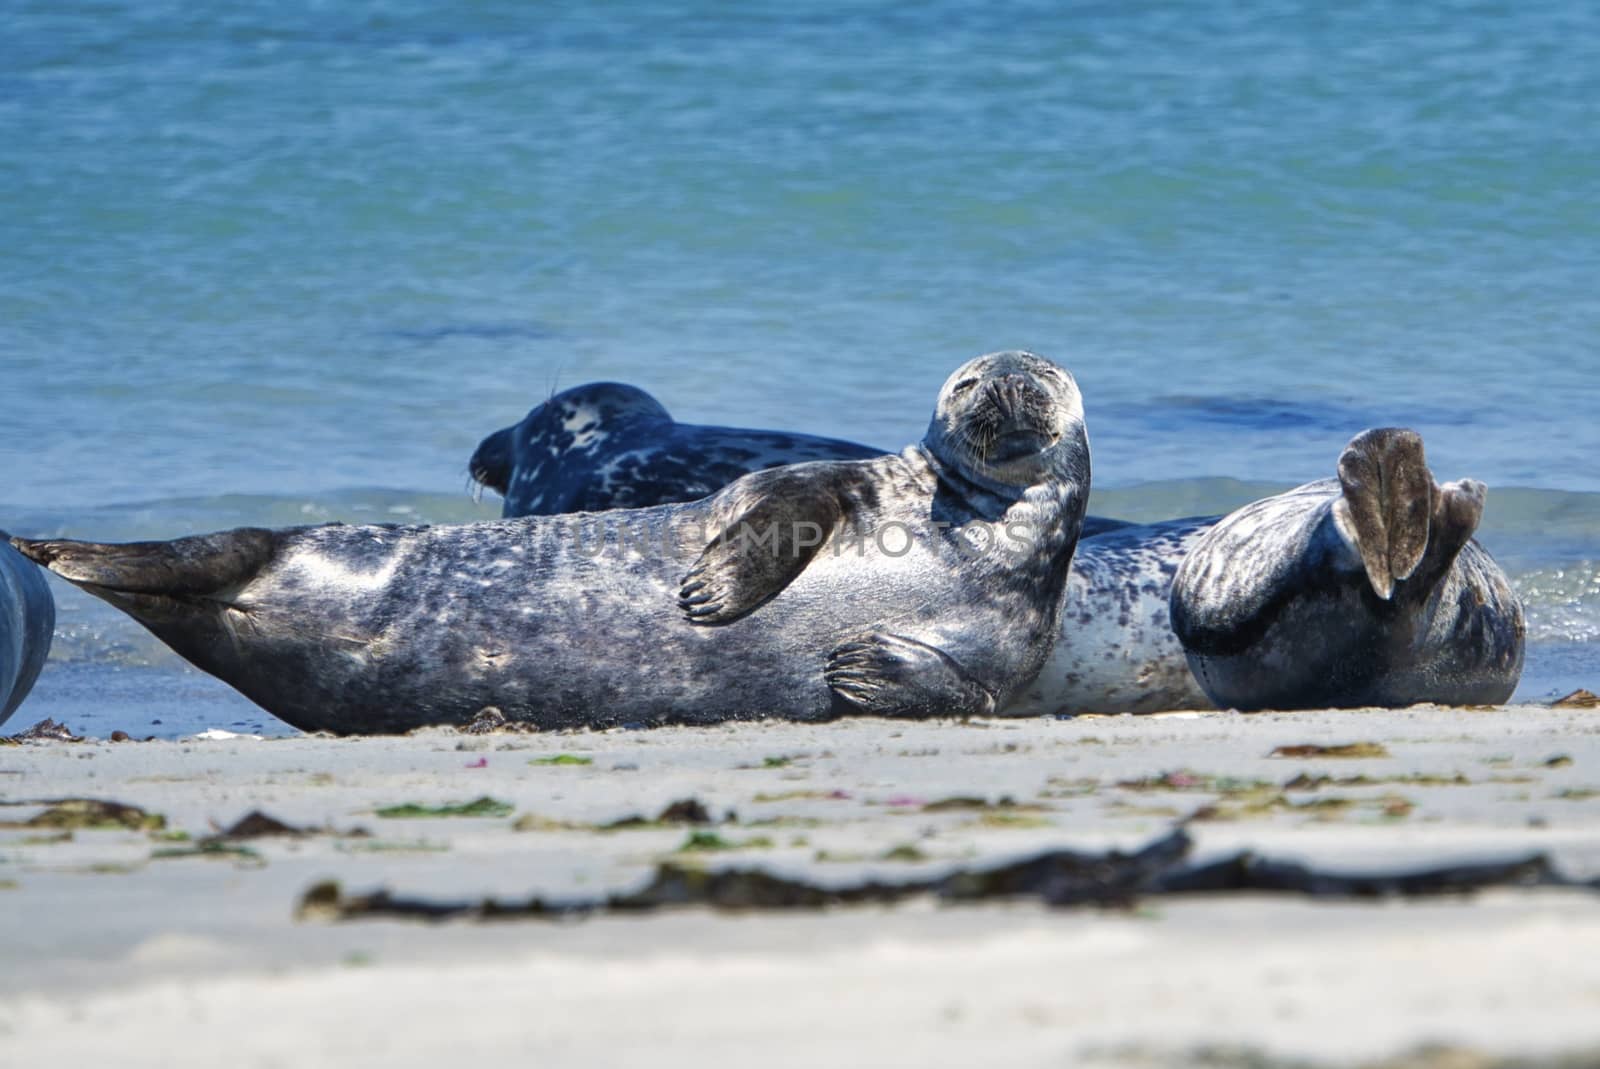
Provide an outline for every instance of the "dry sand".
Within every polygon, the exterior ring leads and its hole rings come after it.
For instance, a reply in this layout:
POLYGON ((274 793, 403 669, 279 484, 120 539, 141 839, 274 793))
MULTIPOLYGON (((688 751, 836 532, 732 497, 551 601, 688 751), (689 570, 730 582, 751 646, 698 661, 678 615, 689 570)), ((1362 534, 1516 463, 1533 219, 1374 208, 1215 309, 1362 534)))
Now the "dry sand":
POLYGON ((1338 870, 1405 869, 1544 851, 1572 878, 1600 878, 1600 711, 1518 708, 920 723, 860 720, 821 726, 770 724, 578 734, 53 743, 0 748, 0 820, 24 825, 55 799, 85 797, 128 803, 165 819, 164 831, 0 829, 0 1065, 253 1066, 498 1064, 644 1066, 1189 1065, 1211 1045, 1328 1065, 1363 1064, 1440 1042, 1487 1055, 1547 1056, 1600 1051, 1600 895, 1584 890, 1522 889, 1423 901, 1335 902, 1263 894, 1153 898, 1131 909, 1049 909, 1033 902, 941 907, 926 898, 897 906, 731 915, 698 909, 559 922, 299 921, 295 905, 316 882, 446 900, 597 895, 639 886, 662 859, 767 869, 843 885, 868 874, 899 880, 1056 848, 1136 847, 1204 808, 1190 827, 1201 859, 1245 849, 1338 870), (195 842, 256 809, 293 825, 369 834, 251 839, 237 852, 194 853, 195 842), (594 825, 698 799, 720 823, 698 831, 736 849, 683 853, 694 829, 675 826, 599 832, 594 825), (383 806, 457 804, 487 797, 508 804, 508 816, 379 817, 383 806), (1387 757, 1271 757, 1279 745, 1379 743, 1387 757), (1332 778, 1315 789, 1282 789, 1301 775, 1332 778))

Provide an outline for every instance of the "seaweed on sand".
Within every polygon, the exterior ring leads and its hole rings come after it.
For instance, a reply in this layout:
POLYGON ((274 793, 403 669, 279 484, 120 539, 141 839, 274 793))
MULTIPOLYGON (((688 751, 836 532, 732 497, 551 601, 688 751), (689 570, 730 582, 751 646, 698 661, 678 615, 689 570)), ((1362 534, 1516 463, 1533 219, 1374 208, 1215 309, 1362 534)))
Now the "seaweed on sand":
POLYGON ((758 868, 707 869, 668 861, 659 864, 650 880, 637 890, 585 899, 554 900, 535 895, 525 900, 442 900, 401 896, 382 890, 367 895, 346 895, 336 881, 319 882, 304 893, 295 912, 300 919, 325 921, 401 917, 429 920, 557 919, 601 913, 640 913, 675 907, 697 906, 726 911, 819 909, 864 904, 888 904, 926 896, 943 903, 966 904, 997 900, 1032 899, 1053 907, 1090 906, 1130 907, 1142 899, 1172 894, 1263 892, 1355 899, 1461 894, 1493 887, 1559 886, 1600 891, 1600 884, 1566 879, 1542 853, 1507 860, 1410 870, 1345 874, 1245 853, 1197 866, 1187 862, 1193 840, 1180 826, 1133 852, 1086 853, 1056 849, 1011 862, 963 867, 925 878, 888 881, 872 878, 841 884, 783 875, 758 868))

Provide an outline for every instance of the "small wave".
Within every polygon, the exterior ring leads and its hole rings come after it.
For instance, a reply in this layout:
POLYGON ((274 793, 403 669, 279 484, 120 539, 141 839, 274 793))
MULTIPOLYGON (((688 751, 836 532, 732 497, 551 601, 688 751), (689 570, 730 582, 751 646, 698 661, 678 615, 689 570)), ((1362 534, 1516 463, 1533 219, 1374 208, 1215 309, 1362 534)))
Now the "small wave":
POLYGON ((1585 643, 1600 641, 1600 561, 1575 561, 1561 567, 1536 569, 1515 576, 1515 584, 1524 601, 1530 642, 1554 642, 1559 641, 1585 643))
POLYGON ((428 345, 456 339, 465 339, 479 341, 543 341, 555 337, 556 332, 544 324, 532 321, 469 322, 445 323, 427 326, 390 329, 382 332, 382 336, 421 345, 428 345))
POLYGON ((1102 406, 1103 414, 1110 418, 1149 423, 1168 430, 1174 423, 1203 424, 1268 431, 1309 430, 1350 433, 1351 429, 1396 424, 1468 425, 1480 421, 1478 411, 1408 403, 1403 414, 1350 400, 1293 398, 1244 395, 1165 395, 1136 404, 1111 404, 1102 406))

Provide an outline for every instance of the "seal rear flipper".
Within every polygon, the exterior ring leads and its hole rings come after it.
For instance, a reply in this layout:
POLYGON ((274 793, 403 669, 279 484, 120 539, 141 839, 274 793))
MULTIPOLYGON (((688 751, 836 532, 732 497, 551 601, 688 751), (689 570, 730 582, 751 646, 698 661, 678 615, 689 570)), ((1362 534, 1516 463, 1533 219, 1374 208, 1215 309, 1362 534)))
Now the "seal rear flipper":
POLYGON ((1464 479, 1438 486, 1435 491, 1430 542, 1422 571, 1435 571, 1441 573, 1450 566, 1475 533, 1481 521, 1487 497, 1487 486, 1479 480, 1464 479))
POLYGON ((12 538, 11 543, 25 556, 76 585, 114 593, 175 598, 203 597, 225 600, 228 592, 252 579, 272 559, 278 545, 277 536, 270 530, 255 528, 240 529, 162 542, 107 544, 63 540, 41 541, 12 538))
POLYGON ((1408 579, 1420 564, 1428 547, 1435 492, 1432 475, 1426 464, 1421 436, 1413 430, 1394 428, 1366 430, 1351 440, 1339 458, 1338 473, 1343 493, 1334 506, 1337 520, 1355 543, 1374 593, 1386 600, 1392 598, 1396 581, 1408 579))
POLYGON ((713 522, 719 528, 681 583, 677 602, 692 624, 726 624, 751 612, 786 588, 805 568, 843 518, 844 506, 832 463, 776 469, 743 477, 729 489, 730 499, 720 504, 713 522))
POLYGON ((986 716, 993 713, 997 704, 993 695, 965 673, 954 659, 937 648, 911 638, 882 632, 873 632, 835 647, 829 654, 823 677, 838 702, 844 702, 848 711, 890 717, 986 716))

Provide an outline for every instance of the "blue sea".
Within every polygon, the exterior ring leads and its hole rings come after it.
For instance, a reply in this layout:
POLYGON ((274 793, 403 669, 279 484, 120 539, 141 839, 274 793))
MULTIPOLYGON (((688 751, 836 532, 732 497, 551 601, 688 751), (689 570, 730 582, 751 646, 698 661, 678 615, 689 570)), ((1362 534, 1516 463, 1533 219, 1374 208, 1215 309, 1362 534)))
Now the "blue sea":
MULTIPOLYGON (((1365 426, 1403 423, 1421 430, 1440 478, 1480 477, 1492 487, 1482 540, 1513 572, 1529 604, 1532 642, 1524 698, 1600 683, 1600 61, 1600 6, 1584 0, 1125 2, 508 2, 260 0, 10 0, 0 52, 0 523, 16 533, 114 540, 330 519, 463 521, 498 511, 467 494, 466 461, 477 441, 557 388, 604 377, 645 385, 683 420, 798 429, 897 447, 920 436, 940 381, 980 351, 1032 347, 1073 369, 1084 392, 1094 450, 1097 512, 1143 518, 1217 510, 1330 472, 1342 443, 1365 426)), ((11 729, 48 714, 88 730, 172 734, 198 726, 285 730, 223 686, 188 669, 115 611, 57 584, 61 623, 53 662, 11 729)))

